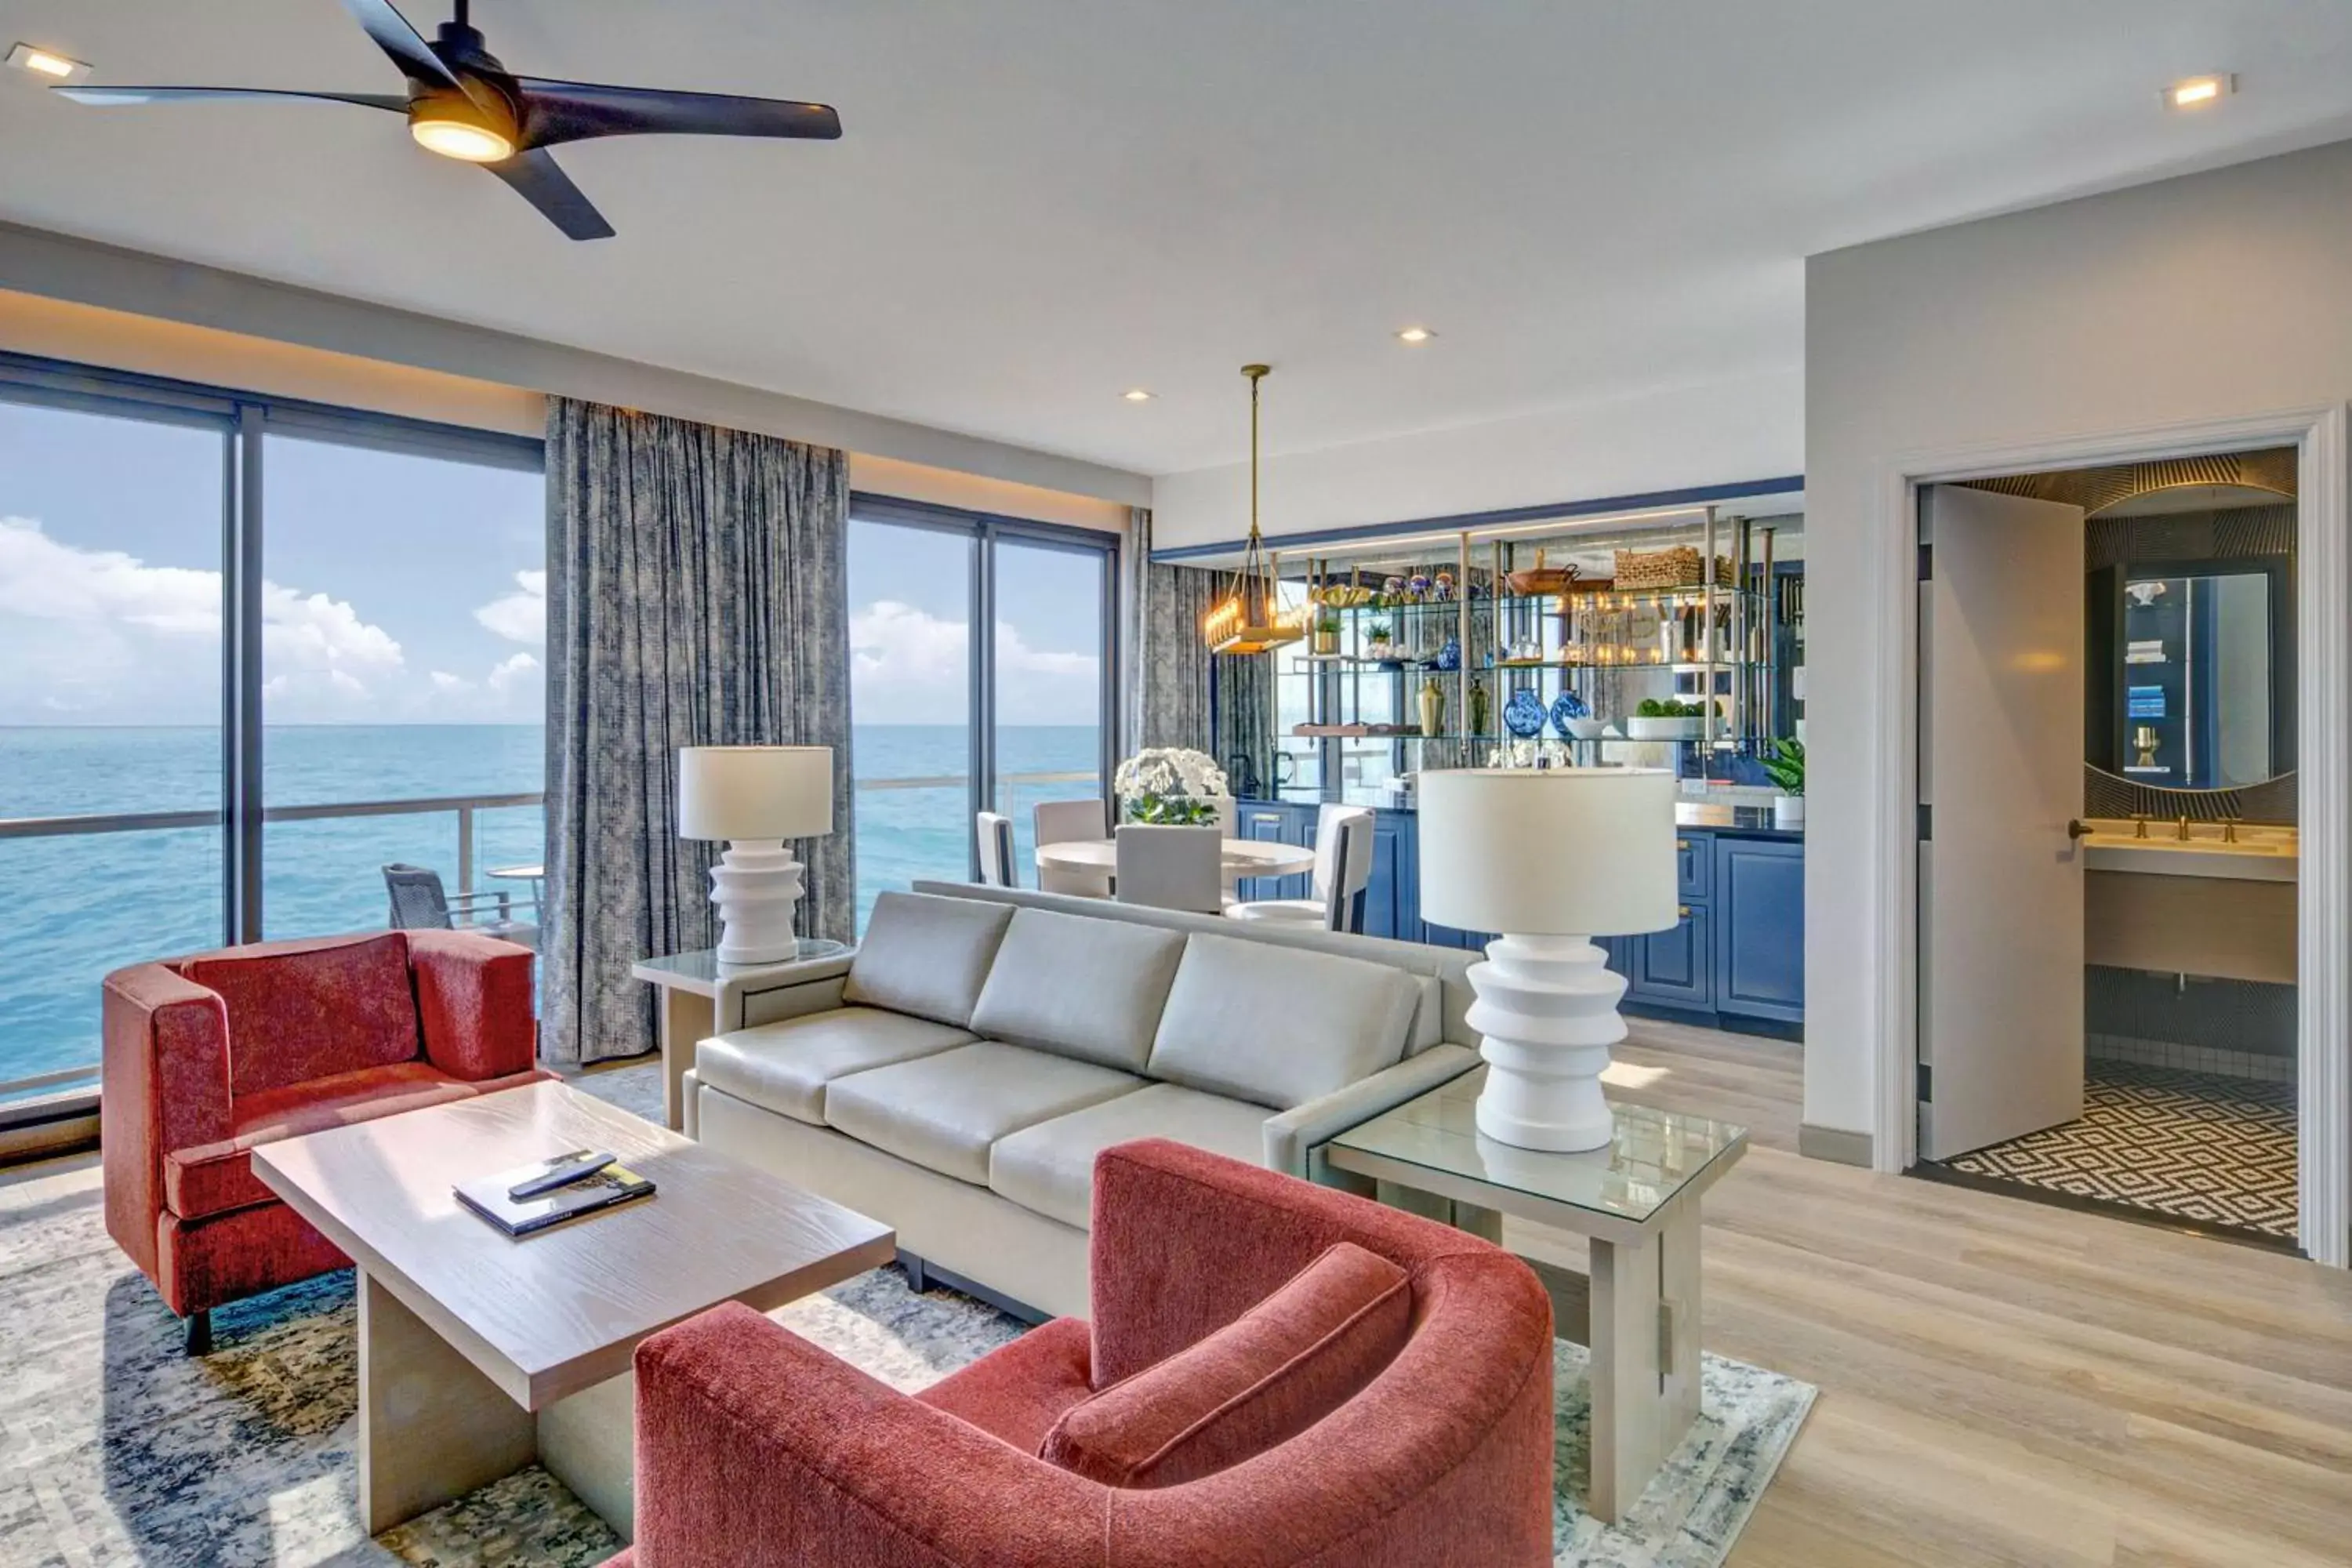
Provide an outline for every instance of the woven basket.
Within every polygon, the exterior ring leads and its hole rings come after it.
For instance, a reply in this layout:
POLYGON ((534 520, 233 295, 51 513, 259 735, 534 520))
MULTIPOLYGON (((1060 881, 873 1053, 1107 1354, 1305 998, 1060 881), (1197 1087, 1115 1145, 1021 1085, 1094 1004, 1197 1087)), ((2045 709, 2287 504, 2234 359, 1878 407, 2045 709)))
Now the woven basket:
POLYGON ((1506 592, 1517 595, 1534 595, 1560 593, 1568 590, 1578 575, 1578 569, 1573 564, 1559 568, 1549 568, 1545 565, 1545 552, 1539 548, 1536 551, 1536 564, 1533 569, 1515 571, 1505 575, 1503 580, 1506 592))
MULTIPOLYGON (((1622 550, 1615 551, 1614 575, 1617 592, 1696 587, 1704 584, 1702 552, 1693 546, 1675 546, 1654 552, 1622 550)), ((1716 560, 1717 584, 1729 586, 1735 578, 1729 558, 1718 555, 1716 560)))

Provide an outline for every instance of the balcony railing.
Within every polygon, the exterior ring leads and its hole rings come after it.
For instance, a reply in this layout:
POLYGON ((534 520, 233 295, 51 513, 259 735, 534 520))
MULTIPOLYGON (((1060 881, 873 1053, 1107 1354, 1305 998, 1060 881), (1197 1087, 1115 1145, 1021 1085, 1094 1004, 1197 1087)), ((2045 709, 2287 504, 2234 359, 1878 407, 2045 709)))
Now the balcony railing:
MULTIPOLYGON (((473 893, 477 876, 477 815, 485 811, 544 806, 543 791, 268 806, 261 815, 265 825, 342 819, 455 814, 457 829, 456 893, 473 893)), ((0 819, 0 841, 220 828, 225 815, 217 809, 117 813, 0 819)), ((0 1012, 0 1099, 11 1111, 22 1108, 28 1094, 89 1085, 98 1075, 94 1064, 13 1079, 6 1073, 6 1037, 12 1022, 0 1012)), ((1022 786, 1066 784, 1098 788, 1100 776, 1093 770, 1037 772, 999 775, 1009 805, 1022 786)), ((855 792, 963 789, 968 776, 955 775, 856 779, 855 792)), ((94 1019, 97 974, 89 975, 94 1019)), ((130 962, 138 954, 114 954, 114 961, 130 962)))

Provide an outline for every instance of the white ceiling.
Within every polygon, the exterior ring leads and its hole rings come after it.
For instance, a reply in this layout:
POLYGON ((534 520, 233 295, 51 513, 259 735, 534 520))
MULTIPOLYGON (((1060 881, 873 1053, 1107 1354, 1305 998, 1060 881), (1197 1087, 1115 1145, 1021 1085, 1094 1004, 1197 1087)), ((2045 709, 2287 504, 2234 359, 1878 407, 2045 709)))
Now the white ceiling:
MULTIPOLYGON (((391 117, 335 106, 232 104, 93 110, 48 98, 22 72, 0 72, 0 217, 1154 474, 1231 462, 1245 452, 1244 360, 1266 359, 1268 450, 1298 451, 1794 366, 1801 356, 1803 256, 1892 234, 2352 135, 2352 5, 2338 0, 477 0, 474 19, 511 69, 550 76, 824 100, 839 107, 847 134, 835 145, 643 138, 562 149, 562 161, 621 231, 599 244, 570 244, 492 179, 415 149, 391 117), (2242 93, 2199 115, 2164 110, 2165 81, 2212 68, 2239 72, 2242 93), (1420 321, 1442 336, 1407 350, 1389 333, 1420 321)), ((396 91, 398 78, 331 0, 0 0, 0 48, 17 37, 94 61, 95 80, 396 91)), ((403 0, 428 34, 446 4, 403 0)))

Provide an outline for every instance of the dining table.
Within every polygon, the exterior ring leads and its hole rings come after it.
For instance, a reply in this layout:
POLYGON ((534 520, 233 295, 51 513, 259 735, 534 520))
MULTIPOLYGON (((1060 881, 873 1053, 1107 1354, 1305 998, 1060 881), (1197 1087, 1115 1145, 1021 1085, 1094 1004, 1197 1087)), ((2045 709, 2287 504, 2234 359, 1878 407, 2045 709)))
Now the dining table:
MULTIPOLYGON (((1316 861, 1314 849, 1286 844, 1229 837, 1220 841, 1222 876, 1229 890, 1243 879, 1288 876, 1310 872, 1316 861)), ((1037 847, 1034 863, 1040 870, 1088 871, 1110 874, 1116 871, 1116 842, 1112 838, 1067 840, 1037 847)))

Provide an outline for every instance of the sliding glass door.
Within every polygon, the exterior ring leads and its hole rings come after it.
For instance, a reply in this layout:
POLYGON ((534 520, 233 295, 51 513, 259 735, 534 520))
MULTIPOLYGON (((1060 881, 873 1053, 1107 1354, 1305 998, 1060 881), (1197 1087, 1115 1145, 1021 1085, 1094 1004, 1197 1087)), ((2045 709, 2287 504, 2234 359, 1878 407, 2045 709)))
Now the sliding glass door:
POLYGON ((459 907, 534 926, 543 845, 545 552, 543 480, 539 471, 313 437, 269 435, 263 454, 263 794, 268 818, 263 843, 265 933, 272 939, 381 927, 388 918, 384 866, 398 863, 430 868, 459 907))
POLYGON ((1110 560, 1100 549, 1009 538, 998 540, 992 556, 993 809, 1012 818, 1020 880, 1034 887, 1034 805, 1042 801, 1103 796, 1106 703, 1103 676, 1106 627, 1116 622, 1106 602, 1110 560))
POLYGON ((440 869, 454 891, 497 868, 524 869, 540 860, 543 491, 539 442, 236 394, 0 353, 0 1127, 81 1111, 95 1099, 103 974, 126 964, 241 942, 382 928, 388 922, 382 865, 405 859, 440 869))
POLYGON ((854 756, 861 926, 877 893, 924 879, 964 880, 976 875, 974 814, 990 808, 1013 819, 1020 881, 1034 887, 1032 809, 1038 800, 1103 796, 1110 763, 1114 607, 1118 538, 1113 535, 859 495, 854 498, 849 537, 854 756))
POLYGON ((124 962, 212 946, 223 936, 222 743, 223 505, 231 434, 225 417, 117 418, 63 398, 47 405, 0 399, 0 1116, 10 1102, 91 1086, 99 1059, 100 978, 124 962))

